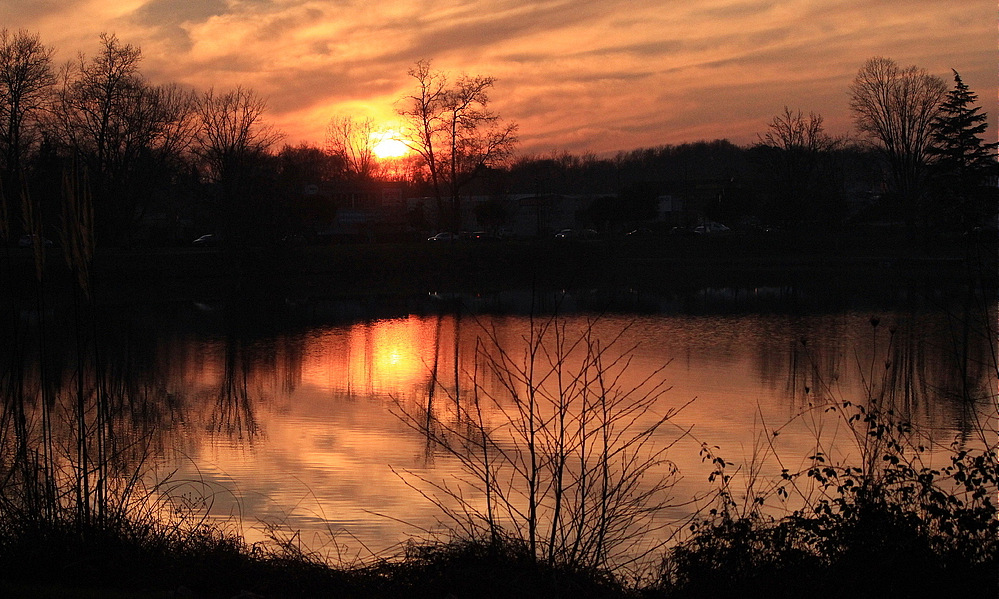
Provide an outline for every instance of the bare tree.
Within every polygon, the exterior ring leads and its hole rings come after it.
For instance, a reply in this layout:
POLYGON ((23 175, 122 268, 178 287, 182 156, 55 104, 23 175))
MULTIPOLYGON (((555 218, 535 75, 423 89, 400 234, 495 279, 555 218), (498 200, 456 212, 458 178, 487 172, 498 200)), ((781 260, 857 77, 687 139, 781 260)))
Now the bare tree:
POLYGON ((785 105, 783 114, 775 116, 768 125, 768 131, 761 136, 761 142, 768 146, 788 150, 805 150, 811 152, 816 152, 829 149, 836 141, 824 131, 823 122, 823 117, 814 113, 809 113, 808 118, 804 117, 800 110, 794 112, 785 105))
POLYGON ((175 84, 170 84, 154 88, 155 105, 158 110, 158 127, 156 133, 156 147, 160 155, 165 159, 172 160, 181 159, 186 156, 191 149, 199 127, 198 114, 198 96, 194 90, 184 88, 175 84))
POLYGON ((447 84, 446 76, 440 72, 432 71, 429 61, 421 60, 407 73, 416 80, 416 89, 413 94, 404 98, 405 105, 399 110, 399 114, 408 122, 407 145, 424 161, 436 201, 439 223, 444 213, 444 208, 440 167, 438 166, 439 140, 444 130, 441 113, 447 84))
POLYGON ((210 177, 216 182, 234 182, 246 165, 255 157, 264 153, 282 136, 263 121, 262 116, 266 108, 266 101, 248 88, 238 87, 231 91, 219 94, 213 88, 204 93, 199 103, 200 124, 196 140, 196 150, 207 168, 210 177))
POLYGON ((244 236, 250 227, 261 223, 252 221, 255 215, 252 203, 261 190, 252 184, 269 149, 281 138, 281 134, 262 120, 266 105, 266 101, 248 88, 238 87, 228 92, 216 93, 213 88, 204 93, 199 102, 200 121, 195 143, 195 152, 200 159, 210 180, 216 184, 218 195, 216 206, 219 231, 225 236, 235 239, 244 236))
POLYGON ((902 68, 889 58, 876 57, 868 60, 859 71, 850 88, 851 96, 850 105, 858 129, 874 141, 886 157, 893 190, 906 209, 920 209, 923 182, 927 161, 927 153, 932 141, 932 124, 939 114, 941 102, 946 92, 946 85, 942 79, 914 66, 902 68))
POLYGON ((76 61, 67 64, 62 73, 63 83, 57 94, 53 115, 53 131, 72 155, 80 159, 85 168, 79 170, 93 188, 96 230, 99 238, 126 241, 130 226, 142 213, 153 181, 170 180, 170 172, 181 170, 195 130, 195 93, 175 85, 153 86, 146 82, 139 72, 142 51, 136 46, 121 43, 115 35, 105 33, 100 35, 101 51, 90 59, 81 54, 76 61))
POLYGON ((783 113, 775 116, 768 125, 768 130, 759 137, 758 148, 762 155, 773 186, 774 211, 779 219, 789 223, 805 220, 833 190, 830 184, 828 165, 831 153, 841 145, 841 141, 827 134, 824 129, 822 116, 811 112, 806 118, 800 110, 794 111, 785 106, 783 113))
POLYGON ((485 168, 504 161, 510 156, 517 141, 517 124, 503 123, 497 115, 488 109, 489 99, 488 93, 495 83, 495 78, 461 75, 451 84, 446 73, 432 70, 430 61, 420 61, 408 72, 416 81, 416 91, 403 99, 404 105, 398 112, 409 123, 408 146, 423 159, 438 203, 439 214, 443 214, 445 192, 451 201, 449 224, 453 232, 461 226, 460 194, 463 188, 485 168))
POLYGON ((81 52, 77 61, 67 65, 63 72, 64 84, 59 94, 58 115, 61 121, 61 132, 70 146, 88 157, 92 170, 99 174, 106 174, 116 170, 118 160, 125 150, 123 142, 128 139, 137 108, 136 104, 145 87, 138 70, 141 59, 141 49, 130 44, 122 44, 114 34, 101 33, 101 52, 89 60, 81 52))
POLYGON ((373 165, 373 146, 374 120, 369 118, 359 120, 349 116, 338 116, 331 119, 327 129, 326 148, 328 153, 339 158, 346 167, 349 175, 360 178, 366 178, 371 174, 373 165))
POLYGON ((17 188, 25 153, 34 141, 40 116, 47 107, 56 80, 52 65, 53 49, 42 44, 38 34, 30 34, 23 29, 13 34, 3 28, 0 32, 0 156, 8 192, 17 188))

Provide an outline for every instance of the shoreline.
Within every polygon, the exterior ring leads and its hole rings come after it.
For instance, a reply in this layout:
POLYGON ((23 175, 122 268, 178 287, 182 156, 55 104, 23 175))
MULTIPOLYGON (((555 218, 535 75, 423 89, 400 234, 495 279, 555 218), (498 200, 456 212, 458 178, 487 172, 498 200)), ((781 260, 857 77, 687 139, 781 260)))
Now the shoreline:
MULTIPOLYGON (((101 300, 114 302, 116 298, 149 299, 225 298, 233 295, 319 297, 398 296, 433 293, 489 293, 517 289, 617 289, 648 293, 681 293, 709 287, 795 286, 820 284, 833 289, 867 288, 873 292, 914 285, 943 288, 969 284, 992 290, 999 288, 996 243, 987 241, 974 246, 959 240, 933 244, 901 244, 898 240, 864 235, 847 238, 809 240, 746 236, 716 238, 603 239, 590 241, 537 240, 442 244, 429 242, 229 249, 160 248, 97 250, 90 269, 90 286, 101 300)), ((0 280, 9 291, 5 296, 34 296, 38 289, 34 258, 30 249, 12 248, 0 257, 0 280)), ((60 248, 48 248, 46 254, 42 289, 49 295, 71 294, 78 278, 67 267, 60 248)))

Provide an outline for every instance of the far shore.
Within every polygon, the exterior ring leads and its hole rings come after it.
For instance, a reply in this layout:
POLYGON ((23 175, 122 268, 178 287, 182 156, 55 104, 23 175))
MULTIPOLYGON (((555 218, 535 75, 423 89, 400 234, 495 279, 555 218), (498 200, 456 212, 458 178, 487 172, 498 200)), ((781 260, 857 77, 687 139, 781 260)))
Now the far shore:
MULTIPOLYGON (((724 236, 631 238, 622 236, 583 241, 550 239, 441 242, 422 241, 334 245, 264 246, 236 248, 148 247, 97 249, 90 270, 90 287, 102 298, 190 298, 223 297, 233 292, 326 297, 417 294, 431 292, 492 292, 508 289, 627 289, 652 292, 681 291, 706 287, 787 286, 815 280, 834 287, 867 286, 903 286, 915 282, 932 286, 973 285, 996 288, 996 240, 957 237, 914 241, 902 233, 850 232, 817 236, 806 234, 753 234, 724 236)), ((37 291, 35 262, 30 248, 9 248, 0 257, 0 276, 14 293, 37 291)), ((60 247, 47 247, 42 287, 49 293, 70 292, 79 279, 68 270, 60 247)))

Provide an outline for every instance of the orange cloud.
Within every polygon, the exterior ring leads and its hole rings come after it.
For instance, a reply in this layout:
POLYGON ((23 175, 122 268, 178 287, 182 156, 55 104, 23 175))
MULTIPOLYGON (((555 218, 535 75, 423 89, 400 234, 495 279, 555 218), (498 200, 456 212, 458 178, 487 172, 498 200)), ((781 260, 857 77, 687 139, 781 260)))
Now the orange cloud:
MULTIPOLYGON (((914 0, 902 7, 890 0, 699 0, 688 2, 635 3, 624 0, 486 0, 401 3, 383 0, 347 5, 305 0, 224 1, 140 0, 115 4, 85 0, 43 5, 27 0, 7 0, 0 9, 0 23, 39 32, 44 42, 57 48, 61 60, 96 49, 97 34, 108 30, 143 49, 145 74, 154 81, 175 81, 199 87, 244 85, 269 98, 272 121, 288 133, 288 142, 321 141, 329 117, 358 109, 384 120, 394 114, 394 102, 412 86, 406 71, 418 59, 432 59, 438 68, 497 76, 492 102, 501 116, 519 123, 523 151, 569 150, 602 152, 709 138, 728 138, 738 143, 751 142, 784 105, 822 114, 831 133, 851 132, 846 89, 858 69, 870 56, 885 55, 904 65, 915 64, 950 80, 950 68, 957 69, 982 101, 996 97, 994 5, 980 0, 960 3, 914 0)), ((989 115, 994 138, 996 114, 989 115)))

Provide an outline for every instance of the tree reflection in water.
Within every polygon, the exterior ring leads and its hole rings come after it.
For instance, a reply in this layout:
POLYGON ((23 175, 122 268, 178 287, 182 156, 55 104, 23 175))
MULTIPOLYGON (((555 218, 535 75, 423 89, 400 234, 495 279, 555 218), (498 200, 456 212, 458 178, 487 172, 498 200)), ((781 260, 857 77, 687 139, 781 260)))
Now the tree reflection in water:
MULTIPOLYGON (((497 389, 496 376, 476 366, 478 325, 494 330, 498 345, 515 348, 528 329, 524 315, 464 312, 459 319, 449 311, 401 309, 369 316, 359 309, 287 323, 276 318, 272 305, 251 316, 225 305, 213 311, 186 310, 183 306, 107 310, 96 315, 100 356, 77 360, 71 321, 46 318, 47 341, 42 352, 25 329, 13 336, 21 349, 0 348, 7 370, 3 376, 9 440, 35 435, 43 406, 65 405, 71 415, 81 379, 87 394, 100 387, 107 400, 103 413, 112 421, 106 442, 131 464, 146 454, 170 464, 176 454, 198 466, 180 473, 197 479, 198 470, 224 473, 249 496, 268 498, 266 507, 247 503, 245 517, 250 520, 283 510, 291 527, 316 527, 316 517, 299 515, 294 489, 305 487, 324 512, 373 546, 395 542, 405 534, 406 526, 362 513, 366 506, 382 506, 396 518, 431 527, 439 515, 395 479, 389 465, 451 475, 456 465, 421 436, 403 428, 388 408, 396 402, 425 409, 424 417, 472 407, 475 389, 497 389), (24 403, 9 402, 14 388, 23 389, 24 403), (237 451, 252 444, 254 452, 237 451)), ((970 444, 982 418, 996 418, 994 352, 988 334, 962 324, 980 318, 975 309, 994 315, 994 305, 977 298, 968 312, 933 309, 882 311, 877 328, 870 325, 871 312, 676 314, 604 314, 595 327, 597 339, 633 321, 626 343, 637 346, 631 369, 636 378, 668 358, 675 360, 665 374, 672 386, 671 399, 698 398, 683 414, 699 438, 728 449, 725 458, 755 442, 754 422, 775 426, 824 401, 864 396, 864 381, 881 380, 891 392, 885 396, 907 419, 944 439, 962 431, 970 444)), ((689 497, 703 491, 702 469, 696 445, 671 452, 684 478, 673 490, 676 498, 689 497)), ((786 428, 778 438, 786 455, 807 455, 809 430, 796 437, 786 428)), ((52 418, 52 437, 73 448, 76 432, 62 416, 52 418)), ((461 434, 471 439, 475 423, 470 420, 461 434)), ((18 452, 16 443, 6 445, 8 455, 18 452)))
POLYGON ((254 407, 248 391, 248 381, 252 374, 252 365, 245 358, 242 343, 234 334, 227 334, 223 347, 224 356, 223 361, 224 365, 220 385, 212 411, 207 424, 209 429, 215 433, 222 433, 231 439, 251 441, 258 433, 259 427, 254 414, 254 407))

